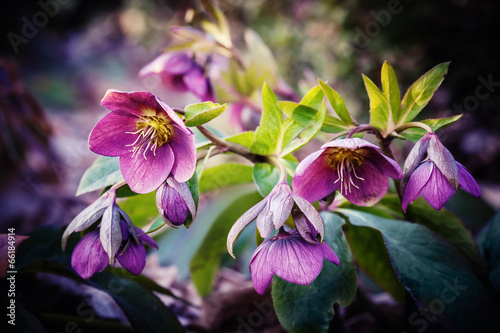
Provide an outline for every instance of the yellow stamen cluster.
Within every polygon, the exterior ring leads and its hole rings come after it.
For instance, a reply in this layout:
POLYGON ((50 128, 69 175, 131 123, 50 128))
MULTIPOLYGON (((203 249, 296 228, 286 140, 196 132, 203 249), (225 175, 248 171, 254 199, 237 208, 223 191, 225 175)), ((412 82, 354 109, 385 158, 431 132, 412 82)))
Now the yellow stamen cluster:
POLYGON ((364 178, 359 177, 356 172, 356 169, 362 164, 364 160, 363 156, 354 150, 346 148, 331 148, 328 157, 327 162, 331 168, 332 168, 337 172, 338 178, 335 182, 336 183, 340 181, 340 193, 344 195, 348 192, 351 193, 351 185, 358 189, 360 188, 354 182, 353 178, 364 181, 364 178))
POLYGON ((150 149, 156 157, 156 149, 166 143, 167 143, 171 134, 171 130, 164 118, 156 116, 143 116, 137 123, 135 132, 126 132, 130 134, 138 135, 135 141, 131 144, 127 145, 132 147, 132 157, 138 156, 142 152, 144 158, 147 159, 146 154, 147 150, 150 149))

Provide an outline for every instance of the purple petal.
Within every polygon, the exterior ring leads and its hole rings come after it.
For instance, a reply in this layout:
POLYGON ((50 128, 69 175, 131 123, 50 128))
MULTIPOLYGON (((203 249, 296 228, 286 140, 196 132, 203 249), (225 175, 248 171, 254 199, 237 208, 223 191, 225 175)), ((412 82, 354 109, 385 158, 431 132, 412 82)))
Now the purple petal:
POLYGON ((255 205, 243 214, 233 225, 229 232, 227 239, 227 248, 230 255, 234 258, 233 250, 232 250, 234 242, 235 242, 239 235, 245 227, 255 219, 259 213, 263 210, 267 203, 266 198, 255 205))
POLYGON ((145 234, 143 230, 137 227, 136 228, 136 232, 140 241, 144 244, 146 244, 156 249, 158 249, 158 245, 157 244, 148 234, 145 234))
POLYGON ((399 179, 403 176, 401 169, 396 161, 373 149, 362 148, 356 152, 363 154, 364 159, 363 163, 367 163, 371 167, 376 170, 380 173, 386 176, 390 177, 394 179, 399 179))
POLYGON ((313 244, 318 244, 316 237, 318 233, 302 212, 294 209, 292 215, 294 222, 296 230, 302 238, 307 242, 313 244))
POLYGON ((431 176, 434 166, 433 162, 427 161, 419 165, 411 175, 405 188, 403 194, 402 207, 405 212, 409 203, 413 202, 419 196, 421 191, 423 187, 428 181, 431 176))
POLYGON ((118 209, 116 209, 117 205, 113 204, 106 209, 103 214, 100 226, 100 239, 101 243, 111 262, 113 261, 119 249, 122 242, 122 236, 120 223, 121 219, 118 209))
POLYGON ((414 171, 419 165, 426 156, 431 136, 430 133, 426 133, 414 146, 406 158, 403 169, 403 177, 400 186, 403 192, 411 175, 414 171))
POLYGON ((150 93, 145 91, 131 92, 124 92, 110 89, 106 93, 100 104, 105 106, 112 111, 118 110, 127 112, 139 117, 143 116, 146 113, 153 111, 155 112, 161 110, 156 101, 155 96, 150 93))
POLYGON ((335 252, 331 248, 326 242, 324 242, 318 245, 319 246, 320 246, 323 253, 323 257, 330 262, 338 266, 339 264, 339 259, 335 252))
POLYGON ((422 197, 434 208, 438 210, 442 208, 447 201, 451 198, 455 192, 455 190, 452 186, 448 180, 434 164, 433 169, 428 181, 423 187, 421 191, 422 197))
POLYGON ((94 230, 83 237, 76 246, 72 254, 71 263, 72 268, 84 279, 88 279, 95 274, 104 270, 107 266, 109 261, 107 253, 104 250, 99 238, 99 230, 94 230))
POLYGON ((161 106, 162 110, 167 113, 169 119, 170 118, 177 126, 174 128, 179 129, 189 135, 193 134, 185 125, 184 123, 176 113, 165 103, 160 99, 156 98, 157 103, 161 106))
POLYGON ((136 132, 136 125, 139 118, 134 115, 128 114, 121 112, 111 112, 99 121, 92 130, 89 137, 89 146, 92 151, 98 154, 108 156, 118 156, 129 153, 131 151, 131 147, 126 145, 133 143, 137 136, 126 132, 136 132))
POLYGON ((194 134, 188 129, 190 133, 186 134, 183 129, 180 129, 179 126, 174 125, 174 133, 170 138, 168 143, 172 150, 175 157, 171 172, 176 181, 180 183, 183 183, 189 180, 194 174, 196 167, 196 161, 197 153, 195 145, 194 134))
POLYGON ((361 206, 370 206, 376 203, 386 194, 389 187, 389 180, 387 176, 385 176, 372 168, 366 163, 364 163, 356 169, 356 173, 359 178, 363 178, 365 180, 357 179, 351 171, 351 180, 360 188, 357 188, 351 185, 350 190, 344 190, 345 193, 342 193, 347 200, 356 205, 361 206))
POLYGON ((337 139, 326 143, 320 148, 327 149, 325 148, 340 147, 354 150, 361 148, 365 148, 365 147, 374 149, 380 152, 381 148, 365 140, 358 138, 349 138, 347 139, 337 139))
POLYGON ((469 172, 463 165, 458 162, 455 163, 457 163, 458 173, 460 188, 469 193, 473 196, 475 197, 479 197, 481 195, 481 191, 479 186, 475 180, 469 172))
POLYGON ((121 172, 125 180, 133 191, 137 193, 148 193, 158 188, 166 179, 170 173, 171 170, 174 163, 174 155, 169 144, 164 144, 156 149, 156 157, 151 150, 147 150, 145 154, 147 158, 146 160, 142 154, 137 155, 133 158, 132 153, 120 156, 119 162, 121 172))
POLYGON ((429 146, 427 151, 428 157, 448 180, 455 190, 459 187, 458 171, 456 162, 454 158, 447 148, 445 148, 439 140, 436 134, 432 133, 430 136, 429 146))
POLYGON ((169 185, 168 180, 172 178, 170 176, 166 182, 162 184, 156 193, 156 197, 157 207, 163 220, 168 224, 174 227, 178 227, 184 223, 188 217, 189 211, 186 202, 177 190, 169 185))
POLYGON ((127 224, 124 220, 121 220, 120 223, 120 227, 122 238, 122 242, 126 241, 130 236, 129 228, 127 224))
POLYGON ((293 190, 296 194, 310 202, 313 202, 322 199, 336 190, 339 184, 334 184, 338 177, 337 174, 327 163, 328 154, 328 150, 326 151, 318 151, 311 154, 301 161, 297 167, 292 183, 293 190))
POLYGON ((206 96, 208 91, 207 79, 204 75, 202 69, 197 66, 191 69, 190 71, 183 76, 183 81, 189 91, 199 97, 206 96))
POLYGON ((292 195, 292 192, 288 184, 285 182, 276 185, 272 192, 276 189, 276 192, 271 194, 269 197, 269 211, 272 212, 274 228, 278 229, 284 224, 290 215, 294 202, 292 195))
POLYGON ((146 263, 146 251, 143 245, 136 242, 132 239, 130 239, 128 248, 121 254, 116 257, 118 261, 126 270, 135 275, 140 274, 144 268, 146 263))
POLYGON ((179 75, 187 72, 193 65, 194 61, 184 53, 163 53, 148 64, 140 70, 139 75, 140 77, 144 77, 149 76, 154 74, 165 73, 173 75, 179 75))
POLYGON ((251 257, 249 267, 255 289, 259 294, 263 295, 267 287, 271 281, 274 275, 274 273, 270 268, 268 264, 268 254, 269 248, 272 244, 271 240, 266 240, 257 248, 251 257))
POLYGON ((312 204, 306 200, 295 194, 293 196, 294 200, 299 208, 303 213, 307 219, 310 224, 315 228, 316 232, 320 234, 321 240, 322 242, 324 235, 325 228, 324 223, 320 215, 316 209, 312 204))
POLYGON ((284 280, 297 284, 306 285, 310 284, 320 273, 323 265, 323 253, 320 246, 310 244, 301 239, 299 235, 295 233, 295 236, 283 238, 277 240, 273 242, 269 250, 268 259, 268 263, 272 271, 284 280))

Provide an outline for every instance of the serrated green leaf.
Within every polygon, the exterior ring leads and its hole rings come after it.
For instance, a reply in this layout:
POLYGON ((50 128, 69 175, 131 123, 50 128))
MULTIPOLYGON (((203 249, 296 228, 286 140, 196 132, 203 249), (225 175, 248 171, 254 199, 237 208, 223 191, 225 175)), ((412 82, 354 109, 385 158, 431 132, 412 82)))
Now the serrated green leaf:
MULTIPOLYGON (((445 128, 451 125, 460 119, 464 115, 460 114, 455 116, 444 118, 431 119, 427 119, 422 121, 421 122, 431 127, 435 131, 440 129, 445 128)), ((417 142, 419 140, 428 132, 423 129, 418 127, 412 127, 400 133, 400 135, 409 140, 413 142, 417 142)))
POLYGON ((403 221, 386 219, 371 214, 339 208, 338 212, 348 217, 352 225, 360 227, 367 227, 380 231, 391 259, 395 273, 401 282, 420 306, 426 308, 428 312, 446 326, 458 332, 495 332, 500 331, 500 324, 495 304, 486 288, 482 284, 464 258, 456 248, 442 238, 423 226, 418 224, 403 221))
POLYGON ((393 119, 398 119, 400 107, 401 100, 400 91, 397 80, 394 70, 390 64, 386 60, 382 67, 381 75, 381 79, 383 92, 389 105, 391 114, 393 119))
POLYGON ((263 107, 262 115, 260 123, 255 132, 255 141, 250 149, 250 152, 259 155, 270 155, 275 154, 278 146, 282 131, 284 121, 282 111, 278 108, 276 96, 268 86, 264 84, 262 89, 263 107))
POLYGON ((256 163, 253 168, 253 179, 255 183, 260 194, 265 197, 271 192, 274 187, 279 181, 280 176, 279 171, 276 167, 268 163, 256 163))
POLYGON ((448 70, 449 62, 443 63, 436 66, 423 75, 416 81, 412 84, 404 96, 402 102, 399 116, 395 121, 397 125, 400 125, 412 121, 428 103, 432 97, 434 93, 439 87, 443 81, 448 70))
POLYGON ((384 95, 374 83, 367 77, 363 75, 364 84, 370 100, 370 124, 380 130, 385 137, 388 134, 392 131, 394 127, 394 123, 388 101, 384 95))
POLYGON ((199 293, 203 297, 209 294, 212 289, 217 271, 220 265, 221 257, 227 252, 226 245, 226 239, 230 229, 234 222, 247 210, 263 198, 256 192, 251 192, 235 198, 229 203, 226 209, 219 213, 200 246, 191 260, 190 265, 191 278, 199 293))
POLYGON ((199 192, 202 193, 232 185, 246 183, 250 183, 253 181, 252 174, 253 170, 252 166, 234 163, 227 163, 211 168, 205 169, 199 181, 199 192))
POLYGON ((124 180, 119 168, 119 157, 110 157, 102 156, 97 158, 91 166, 87 169, 82 177, 76 194, 77 196, 82 194, 104 188, 124 180))
POLYGON ((275 276, 273 280, 272 296, 278 318, 283 327, 289 332, 306 332, 310 333, 317 332, 327 332, 333 313, 333 305, 336 301, 342 306, 348 306, 354 298, 357 290, 356 273, 349 247, 342 233, 342 226, 345 222, 337 215, 332 213, 324 212, 322 214, 325 224, 325 241, 337 254, 340 262, 338 267, 324 260, 323 269, 316 279, 309 286, 304 286, 290 283, 275 276))
POLYGON ((319 80, 321 88, 325 96, 326 96, 335 112, 340 118, 339 122, 345 126, 353 125, 353 121, 351 116, 346 106, 344 101, 340 95, 336 91, 321 80, 319 80))
POLYGON ((221 105, 210 101, 201 103, 191 104, 185 107, 185 119, 186 117, 185 125, 190 127, 197 126, 201 125, 212 120, 220 115, 226 109, 226 104, 221 105))

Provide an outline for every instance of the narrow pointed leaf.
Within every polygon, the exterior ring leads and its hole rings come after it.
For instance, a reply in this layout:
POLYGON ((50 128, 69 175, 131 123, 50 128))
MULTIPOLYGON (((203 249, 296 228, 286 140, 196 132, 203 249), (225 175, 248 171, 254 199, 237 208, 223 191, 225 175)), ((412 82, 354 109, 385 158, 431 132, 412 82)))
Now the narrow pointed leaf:
POLYGON ((370 124, 372 125, 381 131, 383 135, 386 135, 392 131, 394 124, 388 101, 384 95, 374 83, 367 77, 363 75, 364 84, 370 100, 370 124))
POLYGON ((389 104, 393 120, 398 118, 401 101, 400 89, 399 88, 396 76, 392 67, 386 60, 382 66, 381 79, 383 92, 389 104))
POLYGON ((351 116, 347 108, 343 99, 334 89, 329 86, 323 81, 319 80, 321 88, 325 96, 326 96, 335 112, 341 120, 343 125, 350 126, 348 125, 353 125, 353 121, 351 116))

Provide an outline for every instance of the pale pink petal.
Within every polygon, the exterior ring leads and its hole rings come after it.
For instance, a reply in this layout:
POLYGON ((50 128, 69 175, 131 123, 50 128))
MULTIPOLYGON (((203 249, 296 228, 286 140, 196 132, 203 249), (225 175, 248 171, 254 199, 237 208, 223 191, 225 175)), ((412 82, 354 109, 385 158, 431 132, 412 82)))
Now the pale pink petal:
POLYGON ((138 117, 144 116, 144 110, 151 110, 155 111, 161 109, 157 103, 154 95, 149 92, 144 91, 128 92, 124 92, 110 89, 106 93, 100 104, 105 106, 112 111, 119 110, 128 112, 138 117))
POLYGON ((118 156, 129 153, 132 148, 126 145, 133 144, 137 137, 137 134, 131 134, 126 132, 135 132, 137 123, 139 118, 133 115, 117 112, 111 112, 99 121, 92 130, 89 137, 89 148, 95 153, 106 156, 118 156))
POLYGON ((133 191, 137 193, 148 193, 158 188, 166 179, 171 172, 174 161, 174 155, 169 144, 165 144, 156 149, 156 157, 149 148, 145 153, 147 160, 141 153, 133 157, 131 153, 130 154, 122 155, 119 160, 121 172, 125 180, 133 191))
POLYGON ((406 211, 408 204, 412 202, 417 199, 420 194, 423 187, 428 181, 431 176, 434 166, 433 162, 428 161, 421 164, 417 167, 410 177, 408 182, 405 188, 404 188, 402 204, 403 211, 407 212, 406 211))
POLYGON ((292 195, 292 192, 287 182, 276 185, 275 189, 269 197, 269 210, 272 214, 272 220, 275 228, 278 229, 283 226, 286 221, 290 215, 294 202, 292 195))
POLYGON ((347 186, 347 190, 344 186, 342 194, 347 200, 356 205, 361 206, 370 206, 378 202, 387 192, 389 185, 389 180, 387 176, 382 175, 365 163, 364 163, 355 170, 357 176, 356 178, 352 170, 350 176, 354 184, 360 188, 357 188, 353 185, 347 186), (357 178, 362 178, 362 180, 357 178))
POLYGON ((461 164, 457 162, 458 173, 459 179, 460 188, 469 193, 473 196, 475 197, 479 197, 481 195, 481 191, 479 186, 475 180, 466 168, 461 164))
POLYGON ((250 260, 249 267, 255 289, 259 294, 263 295, 267 287, 271 281, 275 273, 270 269, 268 262, 268 254, 269 248, 272 244, 270 240, 266 240, 256 249, 250 260))
POLYGON ((269 203, 264 210, 258 215, 256 223, 259 233, 262 238, 266 238, 269 237, 274 228, 273 221, 273 216, 272 212, 269 208, 269 203))

